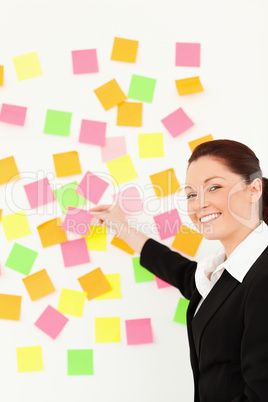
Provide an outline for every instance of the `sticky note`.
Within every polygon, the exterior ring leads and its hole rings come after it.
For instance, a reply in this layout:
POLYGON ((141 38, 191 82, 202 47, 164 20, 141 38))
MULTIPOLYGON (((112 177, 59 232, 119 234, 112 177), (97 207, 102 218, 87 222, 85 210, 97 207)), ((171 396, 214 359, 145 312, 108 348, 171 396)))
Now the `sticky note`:
POLYGON ((103 273, 100 267, 78 278, 78 280, 82 288, 87 294, 87 299, 90 300, 105 293, 110 291, 112 288, 109 282, 103 273))
POLYGON ((189 118, 182 108, 179 108, 169 115, 163 119, 161 121, 170 134, 174 137, 176 137, 184 132, 190 128, 194 125, 193 121, 189 118))
POLYGON ((7 241, 13 240, 19 238, 32 234, 25 211, 22 211, 7 215, 6 215, 2 217, 2 223, 5 234, 7 241))
POLYGON ((3 211, 4 210, 0 209, 0 222, 2 218, 2 213, 3 211))
POLYGON ((203 88, 201 83, 199 77, 192 77, 190 78, 177 80, 175 81, 176 85, 179 95, 186 95, 201 92, 203 91, 203 88))
POLYGON ((57 337, 69 320, 69 319, 62 314, 54 308, 52 306, 48 305, 47 307, 34 324, 37 327, 53 339, 56 339, 57 337))
POLYGON ((140 134, 138 135, 139 157, 142 158, 151 158, 164 157, 164 148, 163 137, 163 133, 150 133, 146 134, 140 134))
POLYGON ((127 98, 125 94, 123 92, 115 79, 113 79, 95 90, 94 91, 99 100, 106 111, 117 105, 122 102, 127 98))
POLYGON ((27 347, 20 347, 16 348, 17 362, 17 368, 19 373, 28 372, 30 372, 43 371, 44 369, 43 365, 42 348, 41 346, 29 346, 27 347))
POLYGON ((69 232, 77 233, 77 234, 86 236, 88 233, 90 228, 90 224, 92 219, 92 216, 88 211, 77 208, 72 207, 68 207, 64 221, 62 226, 62 230, 69 232))
POLYGON ((144 102, 152 103, 156 84, 156 79, 146 77, 138 75, 133 74, 132 76, 130 85, 128 93, 128 98, 144 102))
POLYGON ((125 320, 126 331, 127 339, 127 344, 129 345, 133 345, 144 344, 153 343, 153 335, 151 323, 151 319, 149 318, 145 318, 141 319, 137 319, 125 320))
POLYGON ((84 198, 95 204, 97 204, 100 200, 102 196, 107 188, 109 184, 109 183, 102 179, 98 176, 88 171, 84 176, 82 180, 76 189, 76 192, 84 198))
POLYGON ((78 181, 74 181, 65 185, 54 191, 54 193, 56 197, 61 209, 63 213, 67 212, 68 207, 71 207, 78 208, 86 204, 86 199, 82 197, 75 191, 78 185, 78 181))
POLYGON ((132 260, 133 267, 134 273, 135 282, 138 283, 152 281, 156 280, 154 275, 146 269, 140 265, 140 258, 139 256, 137 257, 133 257, 132 260))
POLYGON ((105 226, 101 225, 91 225, 89 229, 88 233, 86 237, 86 242, 88 250, 99 251, 106 251, 107 247, 107 229, 105 226))
POLYGON ((4 294, 0 294, 0 319, 16 320, 17 322, 20 318, 21 304, 21 301, 22 297, 20 296, 4 294))
POLYGON ((68 358, 67 356, 68 366, 68 375, 93 375, 94 373, 93 360, 93 350, 91 349, 70 349, 72 350, 67 350, 68 358))
POLYGON ((180 298, 178 304, 173 321, 179 323, 186 325, 187 323, 186 317, 187 309, 190 301, 184 298, 180 298))
POLYGON ((111 244, 124 251, 131 255, 133 255, 135 252, 125 241, 119 238, 115 235, 111 242, 111 244))
POLYGON ((4 184, 17 179, 21 177, 20 176, 15 160, 13 156, 11 156, 0 160, 0 184, 4 184))
POLYGON ((138 47, 139 41, 115 37, 112 51, 111 60, 118 61, 133 63, 135 63, 137 54, 138 47))
POLYGON ((196 231, 185 225, 181 225, 179 231, 176 236, 172 244, 172 247, 190 256, 194 257, 199 247, 203 237, 202 234, 201 234, 196 231))
POLYGON ((154 188, 156 194, 158 198, 163 197, 169 195, 181 190, 180 186, 177 179, 173 168, 160 172, 152 175, 151 174, 150 178, 154 188))
POLYGON ((10 268, 25 275, 29 275, 30 272, 38 254, 37 252, 21 245, 14 243, 14 244, 5 264, 5 266, 10 268))
POLYGON ((115 185, 123 184, 124 183, 136 179, 138 176, 132 161, 130 155, 124 155, 124 156, 114 159, 106 163, 108 169, 112 179, 115 185))
POLYGON ((67 241, 66 233, 61 229, 62 223, 60 218, 56 218, 49 221, 45 222, 37 227, 39 235, 42 245, 44 248, 57 244, 67 241))
POLYGON ((0 86, 3 86, 4 80, 4 66, 2 65, 0 65, 0 86))
POLYGON ((96 343, 117 342, 121 342, 120 323, 120 317, 96 317, 95 320, 95 341, 96 343))
POLYGON ((118 105, 117 116, 117 125, 120 126, 127 126, 138 127, 142 126, 142 103, 134 102, 123 102, 118 105))
POLYGON ((103 147, 105 144, 106 127, 107 123, 98 121, 88 120, 82 119, 79 138, 79 142, 93 145, 97 145, 103 147))
POLYGON ((179 42, 177 43, 176 44, 176 55, 175 64, 176 66, 195 67, 200 67, 200 51, 201 47, 200 43, 185 43, 179 42))
POLYGON ((164 281, 156 276, 155 275, 155 279, 158 289, 167 288, 165 287, 170 287, 172 286, 168 283, 164 281))
POLYGON ((31 78, 43 75, 42 69, 40 63, 38 55, 36 51, 15 57, 13 57, 13 61, 18 79, 20 81, 31 78))
POLYGON ((72 240, 70 241, 64 242, 60 244, 64 263, 64 266, 67 267, 79 265, 87 263, 91 262, 90 261, 89 255, 87 247, 85 238, 81 238, 81 239, 72 240))
POLYGON ((73 71, 74 74, 80 74, 95 73, 99 71, 98 63, 97 58, 97 53, 96 49, 87 49, 85 50, 78 50, 72 51, 72 55, 73 71))
POLYGON ((114 159, 118 158, 127 154, 126 141, 126 140, 125 136, 122 136, 118 137, 110 137, 106 138, 105 143, 105 145, 101 148, 101 152, 102 162, 106 163, 107 162, 114 159))
POLYGON ((45 134, 50 134, 64 136, 69 136, 70 132, 70 127, 71 123, 72 113, 68 112, 52 110, 48 109, 46 115, 46 117, 44 131, 45 134))
POLYGON ((60 296, 60 298, 58 306, 58 311, 59 311, 63 314, 71 315, 79 317, 82 317, 83 314, 84 306, 87 294, 86 292, 79 291, 68 289, 62 288, 60 296))
POLYGON ((35 273, 24 278, 23 279, 24 284, 29 295, 32 301, 34 301, 43 297, 55 291, 55 289, 47 272, 45 268, 35 273))
POLYGON ((161 240, 163 240, 171 237, 176 235, 181 225, 181 220, 178 213, 177 209, 173 209, 169 211, 158 215, 157 215, 153 217, 161 240))
POLYGON ((106 274, 105 276, 111 286, 112 289, 105 293, 100 296, 96 297, 97 300, 102 300, 117 299, 121 299, 121 291, 120 278, 120 274, 106 274))
POLYGON ((142 196, 139 191, 135 186, 130 186, 132 187, 127 187, 113 195, 114 200, 116 204, 118 204, 120 208, 124 214, 129 215, 140 213, 143 209, 143 203, 142 196))
POLYGON ((2 106, 0 113, 0 121, 7 123, 16 125, 20 126, 24 126, 26 117, 27 107, 17 106, 3 103, 2 106))
POLYGON ((24 186, 25 191, 31 208, 37 208, 37 207, 45 205, 52 202, 56 200, 56 199, 49 182, 47 178, 45 178, 28 184, 24 186))
POLYGON ((202 137, 195 140, 191 141, 188 143, 192 152, 193 152, 193 151, 197 145, 198 145, 205 142, 212 141, 213 139, 212 135, 209 135, 202 137))
POLYGON ((81 172, 81 168, 78 153, 79 152, 73 151, 69 152, 67 152, 55 154, 53 156, 54 163, 57 177, 61 177, 80 174, 81 172))

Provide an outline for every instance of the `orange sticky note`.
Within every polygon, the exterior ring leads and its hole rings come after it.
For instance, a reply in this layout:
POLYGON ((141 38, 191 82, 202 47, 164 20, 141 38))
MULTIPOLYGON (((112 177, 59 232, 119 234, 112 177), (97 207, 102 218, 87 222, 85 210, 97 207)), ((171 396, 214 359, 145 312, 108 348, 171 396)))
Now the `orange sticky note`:
POLYGON ((179 93, 179 95, 184 95, 191 94, 199 92, 201 92, 204 90, 200 81, 199 77, 192 77, 190 78, 177 80, 175 81, 177 89, 179 93))
POLYGON ((44 268, 43 270, 42 270, 31 275, 29 275, 23 279, 24 284, 27 290, 32 301, 39 299, 55 291, 55 289, 47 272, 44 268))
POLYGON ((191 141, 188 143, 192 152, 193 152, 194 148, 198 145, 205 142, 213 140, 213 139, 212 135, 208 135, 203 137, 202 137, 198 139, 191 141))
POLYGON ((122 38, 115 37, 112 51, 111 60, 117 61, 121 61, 126 62, 135 63, 138 47, 139 42, 135 40, 131 40, 122 38))
POLYGON ((54 163, 57 177, 61 177, 79 174, 81 173, 81 168, 78 154, 76 151, 66 152, 53 155, 54 163))
POLYGON ((119 238, 115 235, 111 242, 111 244, 132 255, 136 252, 123 240, 119 238))
POLYGON ((40 239, 44 248, 47 247, 57 244, 62 243, 68 240, 65 232, 61 229, 62 223, 61 219, 60 218, 56 218, 42 224, 37 227, 39 233, 40 239))
POLYGON ((190 256, 194 257, 198 249, 203 237, 203 235, 185 225, 181 225, 179 230, 172 244, 172 247, 190 256))
POLYGON ((129 126, 138 127, 142 126, 142 103, 138 102, 123 102, 118 105, 117 118, 117 125, 120 126, 129 126))
POLYGON ((20 177, 17 166, 15 160, 13 156, 0 160, 0 184, 4 184, 10 181, 18 179, 20 177))
POLYGON ((95 90, 94 91, 102 105, 106 111, 117 105, 125 100, 127 97, 123 92, 115 79, 113 79, 95 90))
POLYGON ((2 214, 2 209, 0 209, 0 220, 1 222, 2 214))
POLYGON ((21 301, 22 297, 21 296, 2 294, 0 294, 0 319, 19 320, 20 316, 21 305, 21 301))
POLYGON ((90 300, 105 293, 109 292, 112 288, 110 284, 100 268, 98 268, 94 270, 83 276, 78 278, 78 280, 82 288, 86 293, 87 291, 87 296, 88 300, 90 300))
POLYGON ((163 197, 174 193, 181 190, 179 183, 177 179, 173 168, 166 170, 150 176, 151 181, 153 185, 155 192, 158 197, 163 197))
POLYGON ((0 65, 0 86, 3 86, 4 76, 4 66, 2 65, 0 65))

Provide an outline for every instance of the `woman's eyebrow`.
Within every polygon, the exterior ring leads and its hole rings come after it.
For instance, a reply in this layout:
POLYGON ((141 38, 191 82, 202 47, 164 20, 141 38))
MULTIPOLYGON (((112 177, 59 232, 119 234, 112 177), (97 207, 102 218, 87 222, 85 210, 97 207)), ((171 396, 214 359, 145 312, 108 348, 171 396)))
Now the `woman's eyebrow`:
MULTIPOLYGON (((224 179, 224 180, 226 179, 220 176, 212 176, 214 177, 210 177, 205 180, 204 179, 204 183, 206 183, 211 180, 217 178, 224 179)), ((185 189, 190 188, 194 188, 192 186, 188 185, 183 188, 185 189)))

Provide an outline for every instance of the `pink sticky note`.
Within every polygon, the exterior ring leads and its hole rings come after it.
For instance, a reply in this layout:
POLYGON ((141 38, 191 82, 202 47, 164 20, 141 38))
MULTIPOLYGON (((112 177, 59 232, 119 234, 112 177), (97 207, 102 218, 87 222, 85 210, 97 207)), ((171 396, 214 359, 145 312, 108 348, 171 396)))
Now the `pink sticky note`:
POLYGON ((69 320, 69 319, 62 314, 60 312, 49 305, 41 315, 35 323, 36 326, 48 335, 53 339, 55 339, 69 320))
POLYGON ((2 103, 2 108, 0 114, 0 121, 16 125, 23 126, 25 122, 27 107, 16 106, 2 103))
POLYGON ((96 49, 89 49, 85 50, 80 50, 72 51, 73 71, 74 74, 79 74, 94 73, 99 71, 97 57, 96 49))
POLYGON ((44 179, 33 182, 24 186, 28 200, 29 200, 30 206, 32 208, 36 208, 43 205, 47 204, 56 200, 54 193, 51 188, 51 187, 47 178, 44 178, 44 179))
POLYGON ((175 65, 178 66, 196 67, 200 67, 200 44, 198 43, 176 43, 176 58, 175 65))
POLYGON ((86 199, 96 204, 97 204, 105 191, 109 184, 105 181, 99 177, 88 171, 85 175, 81 182, 78 186, 75 191, 80 195, 86 199))
POLYGON ((125 137, 121 136, 123 137, 110 137, 106 138, 105 145, 101 148, 102 160, 105 163, 111 160, 118 158, 127 154, 126 141, 125 137))
POLYGON ((64 221, 62 226, 61 229, 68 232, 72 232, 77 233, 77 234, 86 236, 89 230, 91 221, 92 219, 92 215, 87 211, 72 207, 68 207, 64 221))
POLYGON ((179 228, 181 225, 181 220, 179 216, 178 212, 175 208, 173 210, 154 216, 154 220, 157 226, 157 227, 161 240, 175 236, 179 230, 179 228))
POLYGON ((61 248, 64 262, 64 266, 67 267, 83 264, 90 262, 90 260, 85 237, 80 239, 60 243, 61 248))
POLYGON ((175 111, 160 121, 162 121, 162 122, 165 127, 173 137, 176 137, 194 125, 192 121, 186 114, 181 107, 175 111))
POLYGON ((143 202, 141 198, 140 194, 137 188, 133 186, 127 188, 122 191, 115 194, 113 196, 115 203, 119 205, 124 214, 129 215, 137 213, 142 211, 143 209, 143 202))
POLYGON ((151 319, 149 318, 145 318, 147 319, 137 319, 127 320, 125 321, 126 325, 127 343, 129 345, 135 345, 140 344, 153 343, 153 336, 151 324, 151 319))
POLYGON ((168 283, 164 281, 156 276, 155 277, 156 283, 158 288, 160 289, 163 288, 170 287, 172 286, 168 283))
POLYGON ((105 141, 106 127, 107 123, 106 122, 102 122, 89 120, 85 120, 83 119, 81 123, 81 127, 80 131, 79 142, 95 145, 103 146, 105 145, 105 141))

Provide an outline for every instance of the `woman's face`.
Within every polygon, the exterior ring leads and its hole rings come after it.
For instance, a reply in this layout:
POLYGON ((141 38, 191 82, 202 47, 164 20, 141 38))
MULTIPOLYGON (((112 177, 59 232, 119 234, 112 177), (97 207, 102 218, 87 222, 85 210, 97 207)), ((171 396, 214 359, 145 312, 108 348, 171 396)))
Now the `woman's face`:
POLYGON ((220 160, 213 157, 204 156, 191 163, 187 171, 185 192, 187 196, 187 209, 189 216, 199 232, 203 234, 205 238, 224 241, 232 239, 236 235, 241 235, 252 221, 252 203, 251 186, 246 184, 241 176, 230 171, 220 160))

